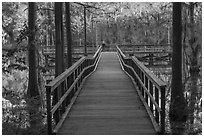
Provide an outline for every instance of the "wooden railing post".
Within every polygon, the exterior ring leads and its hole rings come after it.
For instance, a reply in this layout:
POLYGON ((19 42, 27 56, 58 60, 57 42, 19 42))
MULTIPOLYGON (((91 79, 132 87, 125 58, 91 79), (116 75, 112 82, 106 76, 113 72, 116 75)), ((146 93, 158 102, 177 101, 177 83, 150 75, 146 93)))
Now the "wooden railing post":
POLYGON ((51 135, 52 133, 52 121, 51 106, 51 88, 50 87, 46 87, 46 96, 47 110, 47 126, 48 134, 51 135))
MULTIPOLYGON (((149 81, 149 89, 150 93, 152 96, 153 98, 153 85, 151 81, 149 81)), ((154 112, 153 108, 153 104, 151 100, 150 103, 150 109, 152 113, 154 113, 153 110, 154 112)))
MULTIPOLYGON (((155 96, 155 100, 159 107, 159 91, 157 87, 155 85, 155 89, 154 87, 155 91, 154 89, 155 96)), ((155 112, 155 119, 158 124, 159 122, 159 115, 160 111, 159 113, 157 109, 155 112)))
MULTIPOLYGON (((146 86, 146 82, 147 76, 146 78, 144 73, 143 72, 142 77, 143 84, 147 89, 148 91, 148 86, 146 86)), ((147 104, 148 105, 149 105, 148 102, 149 97, 148 96, 147 92, 145 92, 145 100, 147 104)))
MULTIPOLYGON (((76 80, 78 75, 77 72, 77 67, 74 72, 74 82, 76 80)), ((77 81, 74 86, 74 93, 76 93, 78 88, 77 83, 77 81)))
MULTIPOLYGON (((66 85, 65 80, 63 83, 62 81, 61 87, 62 85, 61 90, 61 94, 60 98, 63 96, 66 91, 65 83, 66 85)), ((62 115, 65 111, 66 107, 66 102, 64 101, 63 100, 61 113, 62 115)))
MULTIPOLYGON (((67 86, 66 90, 68 90, 70 86, 70 77, 68 77, 66 78, 67 86)), ((66 107, 70 102, 70 93, 66 99, 66 107)))
MULTIPOLYGON (((56 88, 53 92, 54 92, 52 104, 53 104, 53 106, 57 103, 60 97, 60 93, 59 95, 60 90, 60 86, 56 88)), ((59 107, 53 115, 54 120, 57 124, 59 122, 60 116, 60 112, 59 107)))
MULTIPOLYGON (((72 76, 72 83, 74 83, 75 79, 75 71, 73 71, 72 76)), ((72 97, 71 98, 74 96, 75 92, 75 88, 76 90, 75 86, 76 88, 75 84, 72 90, 72 97)))
POLYGON ((162 108, 161 117, 161 134, 164 134, 165 132, 165 99, 166 101, 165 96, 165 91, 166 87, 164 86, 163 85, 160 89, 161 93, 161 110, 162 108))

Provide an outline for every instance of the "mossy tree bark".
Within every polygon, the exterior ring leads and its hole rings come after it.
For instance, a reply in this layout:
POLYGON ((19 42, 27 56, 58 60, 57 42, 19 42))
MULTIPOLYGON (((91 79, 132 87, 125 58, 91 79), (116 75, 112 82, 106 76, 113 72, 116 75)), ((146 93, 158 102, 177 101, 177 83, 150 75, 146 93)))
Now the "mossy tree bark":
POLYGON ((28 100, 27 100, 29 112, 30 118, 30 124, 31 128, 36 127, 36 125, 40 123, 39 120, 40 119, 36 119, 40 105, 40 96, 38 88, 37 75, 36 61, 37 61, 36 57, 36 53, 35 36, 35 30, 36 12, 36 4, 33 2, 29 2, 28 7, 28 26, 29 30, 28 43, 28 49, 29 67, 29 78, 27 94, 28 96, 28 100))
POLYGON ((190 12, 190 21, 191 27, 190 29, 191 33, 191 37, 190 44, 192 51, 192 56, 190 58, 191 63, 190 66, 190 92, 189 107, 189 117, 190 125, 193 126, 194 122, 194 117, 195 107, 196 109, 195 105, 197 101, 200 97, 199 96, 198 89, 198 85, 199 71, 200 73, 198 62, 198 53, 199 47, 196 41, 195 32, 194 12, 194 3, 192 2, 190 2, 189 10, 190 12))
POLYGON ((171 95, 170 112, 169 114, 172 131, 173 134, 183 134, 184 128, 184 123, 186 122, 187 118, 187 105, 184 97, 182 85, 182 42, 181 44, 182 38, 182 16, 181 11, 182 7, 180 2, 174 2, 173 5, 173 45, 172 64, 172 80, 171 95))

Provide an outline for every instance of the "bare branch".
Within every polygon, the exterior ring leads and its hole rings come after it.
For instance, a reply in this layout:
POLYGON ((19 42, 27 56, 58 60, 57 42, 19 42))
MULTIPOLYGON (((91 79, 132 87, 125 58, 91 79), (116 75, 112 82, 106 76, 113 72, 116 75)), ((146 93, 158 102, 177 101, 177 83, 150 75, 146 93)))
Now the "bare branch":
POLYGON ((54 9, 49 8, 45 8, 39 7, 41 8, 37 8, 37 10, 45 10, 50 11, 54 11, 54 9))
POLYGON ((102 9, 97 7, 85 4, 77 2, 74 2, 74 3, 85 7, 86 8, 92 8, 101 10, 106 11, 102 9))
POLYGON ((97 13, 92 11, 88 9, 86 10, 89 11, 91 13, 95 15, 108 14, 106 15, 110 14, 114 14, 114 12, 109 12, 97 13))

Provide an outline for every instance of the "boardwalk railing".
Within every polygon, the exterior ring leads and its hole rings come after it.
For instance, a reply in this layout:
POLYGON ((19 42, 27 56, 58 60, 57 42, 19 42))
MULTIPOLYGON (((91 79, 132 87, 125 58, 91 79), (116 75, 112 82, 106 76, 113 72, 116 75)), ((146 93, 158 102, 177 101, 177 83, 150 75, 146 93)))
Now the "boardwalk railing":
POLYGON ((165 94, 166 84, 158 78, 146 67, 135 57, 126 57, 118 46, 117 47, 117 52, 121 63, 123 68, 128 74, 131 77, 134 84, 138 91, 138 93, 150 117, 154 127, 157 132, 163 134, 165 133, 165 94))
POLYGON ((171 66, 172 54, 172 49, 170 44, 158 45, 148 45, 142 44, 144 45, 118 45, 118 46, 123 52, 126 56, 136 56, 138 60, 143 62, 145 66, 153 68, 156 67, 169 67, 171 66))
MULTIPOLYGON (((55 54, 55 46, 43 46, 43 53, 47 55, 50 55, 55 54)), ((74 46, 72 50, 73 50, 73 54, 84 54, 84 47, 82 46, 74 46)), ((87 46, 87 50, 88 54, 94 54, 96 50, 96 47, 93 48, 93 46, 87 46)), ((67 49, 66 46, 64 50, 65 54, 67 53, 67 49)))
POLYGON ((160 52, 165 53, 171 53, 172 51, 172 50, 171 46, 167 44, 165 45, 146 45, 142 44, 144 45, 118 45, 118 48, 119 46, 121 50, 125 48, 125 52, 128 53, 162 53, 160 52))
POLYGON ((48 134, 53 134, 57 133, 70 110, 72 105, 76 99, 76 98, 83 83, 87 76, 92 72, 93 72, 99 60, 100 54, 102 49, 100 46, 99 48, 93 57, 83 57, 74 64, 68 69, 58 76, 48 84, 47 83, 46 87, 47 117, 48 130, 48 134), (57 94, 57 97, 53 96, 57 94))

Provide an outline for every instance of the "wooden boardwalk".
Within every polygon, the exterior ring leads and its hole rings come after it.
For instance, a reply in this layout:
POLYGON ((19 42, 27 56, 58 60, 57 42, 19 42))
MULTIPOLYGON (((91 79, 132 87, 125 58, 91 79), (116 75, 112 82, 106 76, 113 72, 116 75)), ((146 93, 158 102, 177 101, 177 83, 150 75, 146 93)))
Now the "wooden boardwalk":
POLYGON ((102 52, 98 67, 94 73, 86 80, 78 97, 69 114, 58 133, 59 134, 64 134, 68 135, 72 134, 77 135, 126 135, 151 134, 156 134, 155 130, 147 113, 135 90, 130 78, 125 74, 121 68, 116 52, 102 52))

